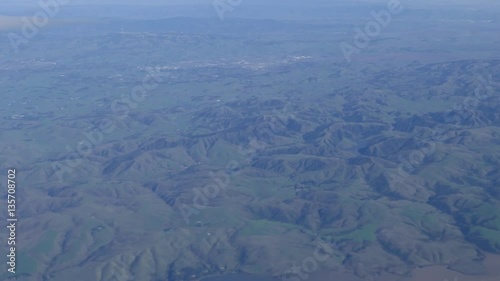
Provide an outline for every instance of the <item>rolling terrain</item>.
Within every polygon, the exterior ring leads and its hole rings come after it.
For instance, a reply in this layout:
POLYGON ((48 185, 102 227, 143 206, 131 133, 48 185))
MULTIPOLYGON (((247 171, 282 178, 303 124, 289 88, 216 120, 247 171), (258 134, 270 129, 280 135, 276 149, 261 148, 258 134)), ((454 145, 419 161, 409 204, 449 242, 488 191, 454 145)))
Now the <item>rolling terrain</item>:
MULTIPOLYGON (((2 280, 119 280, 197 280, 210 276, 239 272, 293 281, 290 268, 312 255, 321 242, 330 246, 329 256, 312 274, 317 281, 328 280, 328 273, 349 280, 416 280, 448 270, 471 280, 493 280, 499 276, 491 264, 500 253, 500 61, 494 39, 487 30, 498 28, 498 23, 456 23, 471 30, 467 38, 447 21, 440 23, 430 36, 426 28, 441 21, 433 15, 409 36, 412 26, 394 25, 350 64, 342 56, 337 45, 351 34, 337 34, 347 25, 362 22, 362 16, 348 14, 350 22, 308 22, 235 19, 221 23, 212 19, 120 20, 57 27, 39 35, 19 55, 1 57, 0 76, 3 103, 0 115, 0 164, 18 169, 19 175, 19 248, 19 271, 15 277, 1 273, 2 280), (454 43, 459 51, 449 52, 454 43)), ((399 20, 418 21, 420 10, 405 15, 399 20)), ((458 20, 461 13, 449 17, 458 20)))

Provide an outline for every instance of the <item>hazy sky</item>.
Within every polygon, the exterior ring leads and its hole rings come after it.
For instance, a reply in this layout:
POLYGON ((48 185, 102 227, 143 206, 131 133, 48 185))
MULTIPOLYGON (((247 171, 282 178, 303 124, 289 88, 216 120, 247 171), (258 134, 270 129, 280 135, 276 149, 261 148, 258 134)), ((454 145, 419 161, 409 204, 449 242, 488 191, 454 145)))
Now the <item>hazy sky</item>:
MULTIPOLYGON (((126 4, 131 5, 129 4, 142 5, 178 5, 207 4, 211 4, 211 0, 66 0, 70 2, 67 4, 75 4, 80 5, 85 4, 89 5, 104 4, 126 4)), ((0 0, 1 2, 6 3, 19 4, 38 5, 39 0, 0 0)))
MULTIPOLYGON (((211 5, 214 0, 65 0, 70 1, 69 4, 84 5, 100 5, 115 4, 138 5, 211 5)), ((349 0, 242 0, 242 4, 276 4, 287 5, 300 3, 304 5, 308 5, 329 4, 341 2, 376 3, 386 3, 390 0, 355 0, 357 1, 349 0)), ((418 1, 406 0, 400 0, 402 3, 407 2, 412 2, 422 4, 435 4, 439 5, 468 4, 472 5, 477 4, 496 5, 498 1, 494 0, 422 0, 418 1)), ((40 0, 0 0, 0 4, 17 4, 38 5, 40 0)))
MULTIPOLYGON (((104 5, 115 4, 138 5, 212 5, 215 0, 64 0, 69 1, 68 4, 87 5, 104 5)), ((352 0, 242 0, 241 4, 279 4, 286 5, 293 4, 314 5, 323 3, 328 4, 335 2, 352 2, 352 0)), ((6 3, 13 4, 21 4, 38 5, 40 0, 0 0, 0 4, 6 3)), ((358 2, 377 2, 386 1, 388 0, 364 0, 358 2)))

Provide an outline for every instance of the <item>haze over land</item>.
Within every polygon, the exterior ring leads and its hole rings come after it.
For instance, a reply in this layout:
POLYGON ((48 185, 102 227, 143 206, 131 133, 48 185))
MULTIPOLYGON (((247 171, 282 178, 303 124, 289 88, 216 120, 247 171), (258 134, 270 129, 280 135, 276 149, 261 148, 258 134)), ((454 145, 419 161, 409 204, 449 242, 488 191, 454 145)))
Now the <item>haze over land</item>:
MULTIPOLYGON (((38 12, 36 1, 3 1, 0 22, 0 96, 0 170, 18 169, 18 266, 16 274, 0 271, 0 280, 184 281, 211 278, 227 281, 256 280, 424 281, 433 280, 498 281, 500 253, 500 51, 500 8, 489 1, 401 1, 404 8, 374 32, 365 27, 387 8, 387 1, 245 1, 220 15, 209 1, 143 1, 138 7, 132 1, 72 1, 29 36, 24 35, 22 18, 38 12)), ((7 264, 4 253, 0 263, 7 264)))

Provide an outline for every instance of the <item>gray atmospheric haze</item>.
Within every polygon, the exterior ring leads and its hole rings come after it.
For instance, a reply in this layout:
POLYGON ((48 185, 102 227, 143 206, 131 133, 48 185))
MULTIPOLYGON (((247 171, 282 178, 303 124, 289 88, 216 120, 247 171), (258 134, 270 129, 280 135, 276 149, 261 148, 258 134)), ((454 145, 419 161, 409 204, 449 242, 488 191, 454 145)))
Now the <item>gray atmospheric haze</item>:
POLYGON ((45 281, 491 281, 500 281, 500 3, 493 1, 440 0, 436 1, 398 0, 331 1, 321 0, 144 0, 0 0, 0 219, 4 224, 0 233, 0 280, 45 281))

